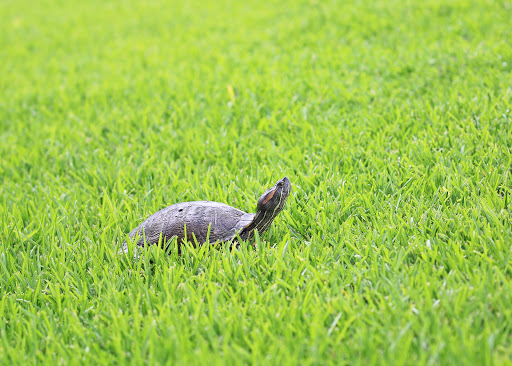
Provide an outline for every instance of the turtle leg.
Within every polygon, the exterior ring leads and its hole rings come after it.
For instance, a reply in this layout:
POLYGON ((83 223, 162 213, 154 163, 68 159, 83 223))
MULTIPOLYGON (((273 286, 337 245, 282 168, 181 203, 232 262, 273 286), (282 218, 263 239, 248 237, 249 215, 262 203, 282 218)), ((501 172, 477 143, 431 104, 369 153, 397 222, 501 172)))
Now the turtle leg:
MULTIPOLYGON (((128 245, 126 241, 125 241, 122 246, 122 248, 118 251, 118 255, 128 255, 129 253, 128 245)), ((139 250, 138 249, 138 245, 135 245, 133 249, 134 251, 134 255, 133 259, 136 260, 138 260, 140 256, 139 250)))

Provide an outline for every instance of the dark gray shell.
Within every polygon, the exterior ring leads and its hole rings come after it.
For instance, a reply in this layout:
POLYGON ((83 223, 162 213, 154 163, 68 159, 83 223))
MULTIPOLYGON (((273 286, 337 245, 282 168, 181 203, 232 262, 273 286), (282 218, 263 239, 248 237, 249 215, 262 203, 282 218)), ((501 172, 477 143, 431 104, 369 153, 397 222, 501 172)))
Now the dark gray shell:
MULTIPOLYGON (((133 240, 138 235, 137 245, 144 245, 144 237, 147 244, 157 244, 162 236, 162 242, 171 240, 175 236, 180 244, 185 237, 185 226, 186 228, 186 240, 194 244, 194 235, 197 243, 202 244, 207 241, 208 230, 210 226, 209 239, 209 243, 229 241, 233 239, 239 231, 251 223, 255 215, 240 210, 222 203, 206 201, 196 201, 194 202, 186 202, 174 204, 163 209, 152 215, 136 228, 130 232, 129 237, 133 240)), ((126 241, 123 246, 123 250, 127 251, 126 241)))

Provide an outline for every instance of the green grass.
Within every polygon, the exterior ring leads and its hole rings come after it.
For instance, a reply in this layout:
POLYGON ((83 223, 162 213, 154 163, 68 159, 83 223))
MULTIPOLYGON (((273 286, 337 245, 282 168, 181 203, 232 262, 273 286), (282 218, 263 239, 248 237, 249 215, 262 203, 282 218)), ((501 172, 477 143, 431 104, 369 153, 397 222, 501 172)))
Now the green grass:
POLYGON ((372 364, 455 365, 512 364, 512 147, 512 3, 508 1, 307 1, 77 2, 49 0, 38 2, 1 0, 0 6, 0 364, 156 364, 372 364), (257 197, 284 174, 292 181, 292 192, 284 210, 255 248, 245 245, 238 251, 187 248, 180 257, 152 249, 139 261, 116 255, 127 232, 156 210, 179 201, 210 199, 254 213, 257 197))

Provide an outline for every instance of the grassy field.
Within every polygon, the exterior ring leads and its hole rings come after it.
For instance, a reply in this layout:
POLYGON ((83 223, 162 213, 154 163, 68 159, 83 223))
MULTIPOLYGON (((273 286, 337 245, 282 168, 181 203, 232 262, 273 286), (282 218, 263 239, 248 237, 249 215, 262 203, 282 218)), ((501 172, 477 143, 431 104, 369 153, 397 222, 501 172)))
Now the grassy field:
POLYGON ((0 1, 0 362, 4 364, 238 364, 491 365, 512 364, 512 111, 512 3, 508 1, 223 1, 40 1, 0 1), (168 256, 153 248, 139 261, 116 254, 127 233, 150 214, 174 202, 213 199, 252 213, 263 190, 285 175, 293 182, 286 207, 255 247, 247 245, 236 251, 203 247, 168 256))

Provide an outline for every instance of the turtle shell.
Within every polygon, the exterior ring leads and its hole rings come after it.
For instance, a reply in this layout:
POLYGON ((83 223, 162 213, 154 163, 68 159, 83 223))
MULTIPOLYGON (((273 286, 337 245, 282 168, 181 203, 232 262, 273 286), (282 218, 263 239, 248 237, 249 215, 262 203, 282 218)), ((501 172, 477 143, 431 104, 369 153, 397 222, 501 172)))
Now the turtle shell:
POLYGON ((136 228, 130 232, 129 236, 131 240, 138 235, 137 245, 144 245, 144 237, 147 244, 155 244, 159 242, 161 235, 162 241, 168 241, 177 236, 178 244, 185 238, 194 245, 194 236, 198 244, 206 243, 208 237, 211 243, 218 241, 224 242, 232 240, 239 231, 251 223, 255 215, 240 210, 222 203, 207 201, 196 201, 194 202, 186 202, 174 204, 163 209, 153 214, 136 228))

